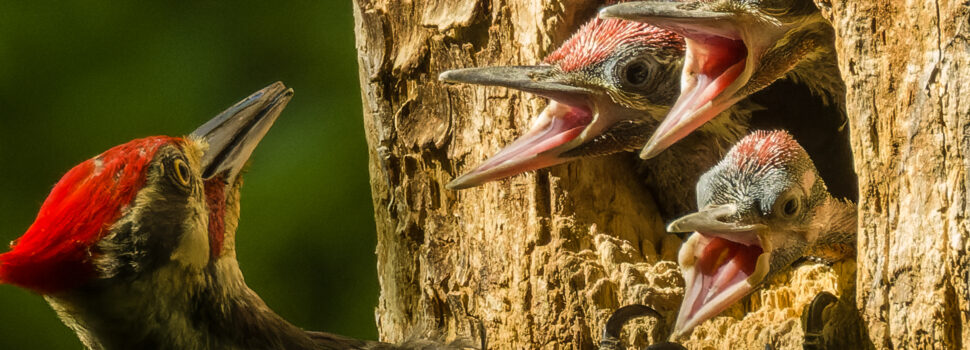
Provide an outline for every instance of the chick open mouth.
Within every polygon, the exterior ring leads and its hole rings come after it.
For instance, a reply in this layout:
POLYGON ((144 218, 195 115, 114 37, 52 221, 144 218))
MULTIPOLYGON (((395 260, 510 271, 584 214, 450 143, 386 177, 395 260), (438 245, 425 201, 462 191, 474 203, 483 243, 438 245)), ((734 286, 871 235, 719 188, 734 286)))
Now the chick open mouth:
POLYGON ((643 158, 650 158, 671 145, 716 116, 739 100, 736 94, 751 76, 751 69, 754 65, 750 59, 748 47, 740 37, 729 37, 700 32, 692 31, 686 38, 686 58, 681 80, 683 84, 681 94, 668 115, 658 128, 642 154, 643 158))
POLYGON ((675 334, 685 334, 702 322, 715 316, 746 295, 763 280, 767 272, 769 255, 757 234, 753 232, 724 234, 708 233, 696 233, 689 239, 681 253, 681 265, 684 266, 685 288, 685 297, 681 307, 675 327, 675 334))
MULTIPOLYGON (((690 59, 685 69, 684 74, 687 79, 693 79, 693 83, 689 85, 675 105, 670 114, 674 121, 678 121, 712 101, 738 79, 745 66, 747 55, 747 48, 742 41, 718 36, 698 36, 688 47, 690 59)), ((670 128, 659 131, 668 132, 670 128)))
POLYGON ((533 124, 528 132, 471 171, 449 183, 447 188, 458 189, 476 186, 485 182, 562 163, 569 159, 558 156, 572 147, 571 142, 577 139, 592 123, 595 118, 595 113, 588 105, 577 103, 567 104, 552 100, 533 124))

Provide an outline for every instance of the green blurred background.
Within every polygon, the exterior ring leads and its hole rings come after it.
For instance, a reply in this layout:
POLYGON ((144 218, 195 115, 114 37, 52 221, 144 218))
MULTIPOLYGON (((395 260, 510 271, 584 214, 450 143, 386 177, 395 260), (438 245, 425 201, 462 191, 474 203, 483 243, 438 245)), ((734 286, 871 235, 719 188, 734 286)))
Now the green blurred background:
MULTIPOLYGON (((362 124, 351 1, 51 1, 0 1, 0 170, 0 243, 16 239, 31 223, 47 192, 69 168, 117 144, 148 135, 183 135, 252 92, 280 79, 295 90, 295 97, 256 151, 242 193, 242 216, 238 234, 238 256, 247 281, 277 312, 300 327, 375 339, 374 309, 379 291, 376 276, 375 237, 367 170, 367 153, 362 124)), ((0 285, 0 349, 63 349, 82 348, 72 332, 62 324, 41 297, 11 286, 0 285)))

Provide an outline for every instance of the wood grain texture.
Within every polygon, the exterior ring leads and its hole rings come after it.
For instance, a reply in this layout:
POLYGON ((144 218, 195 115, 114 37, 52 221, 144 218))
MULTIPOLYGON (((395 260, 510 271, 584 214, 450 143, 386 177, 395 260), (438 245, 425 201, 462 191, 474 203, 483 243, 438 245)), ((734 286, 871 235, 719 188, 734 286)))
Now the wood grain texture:
POLYGON ((822 0, 818 3, 837 30, 841 72, 848 86, 847 100, 861 196, 857 299, 873 341, 878 347, 955 349, 970 346, 970 327, 967 323, 970 292, 967 286, 970 270, 967 215, 968 122, 970 118, 970 47, 968 41, 970 6, 967 1, 871 1, 822 0))
POLYGON ((657 261, 665 243, 667 257, 673 257, 680 243, 665 236, 653 202, 637 181, 632 153, 573 164, 457 192, 443 189, 446 183, 517 137, 546 103, 543 99, 505 89, 445 85, 437 82, 437 75, 444 70, 462 67, 535 63, 569 36, 571 30, 595 13, 595 3, 570 2, 569 12, 561 2, 443 1, 358 1, 356 14, 367 138, 371 146, 371 170, 379 238, 378 266, 382 290, 377 316, 382 339, 398 341, 421 329, 439 329, 450 335, 468 335, 468 325, 451 308, 450 299, 460 300, 467 313, 481 320, 487 329, 489 343, 504 348, 531 348, 551 345, 590 348, 610 312, 620 305, 637 301, 667 306, 660 311, 672 316, 679 297, 679 275, 673 263, 657 261), (636 300, 619 299, 621 294, 636 295, 636 300), (636 293, 620 293, 626 288, 638 288, 636 293))
MULTIPOLYGON (((544 99, 502 88, 447 85, 437 82, 437 75, 444 70, 474 66, 534 64, 569 37, 570 33, 593 15, 601 3, 593 1, 354 0, 366 138, 370 146, 370 172, 378 235, 377 250, 381 295, 375 314, 382 340, 401 341, 416 333, 434 333, 447 337, 470 336, 476 318, 486 328, 489 346, 498 349, 559 348, 593 349, 608 316, 619 306, 635 303, 650 305, 666 317, 663 324, 646 317, 627 326, 623 341, 640 347, 666 337, 682 300, 683 281, 675 261, 682 240, 665 232, 656 201, 637 174, 637 157, 631 153, 579 161, 456 192, 443 188, 450 180, 478 164, 520 135, 546 104, 544 99)), ((776 279, 774 283, 701 327, 683 343, 695 347, 762 349, 767 342, 782 350, 801 348, 800 312, 816 293, 825 290, 840 296, 852 288, 853 264, 830 266, 806 264, 776 279)))

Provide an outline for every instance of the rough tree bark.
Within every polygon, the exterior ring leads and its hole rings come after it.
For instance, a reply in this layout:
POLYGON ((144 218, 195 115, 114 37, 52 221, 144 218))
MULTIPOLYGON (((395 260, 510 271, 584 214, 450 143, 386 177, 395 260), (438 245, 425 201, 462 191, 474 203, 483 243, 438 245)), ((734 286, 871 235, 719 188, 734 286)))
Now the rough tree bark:
MULTIPOLYGON (((601 2, 560 0, 354 0, 366 136, 370 145, 370 170, 378 234, 377 252, 381 294, 376 316, 382 340, 400 341, 415 333, 434 331, 444 337, 471 336, 476 319, 487 331, 490 348, 593 348, 607 317, 616 307, 637 302, 655 307, 666 320, 642 319, 627 328, 626 342, 642 346, 665 336, 680 304, 683 284, 674 258, 682 240, 665 232, 653 198, 637 178, 635 155, 625 154, 581 161, 455 193, 443 185, 517 137, 546 103, 543 99, 505 89, 443 85, 435 79, 442 70, 472 66, 534 64, 594 14, 601 2)), ((821 290, 832 292, 851 303, 857 297, 873 341, 878 347, 941 344, 956 347, 967 343, 967 257, 966 194, 967 97, 961 97, 961 77, 967 77, 966 4, 913 4, 914 8, 886 0, 873 4, 847 1, 821 4, 840 32, 841 65, 848 84, 852 133, 862 188, 859 291, 855 291, 855 260, 829 266, 805 263, 698 329, 684 343, 690 347, 762 349, 766 341, 782 349, 801 348, 802 332, 799 317, 804 306, 821 290)))
POLYGON ((856 164, 860 185, 860 225, 857 299, 873 343, 879 347, 905 349, 927 348, 954 349, 970 346, 970 288, 970 229, 968 221, 967 191, 970 184, 967 174, 970 158, 970 88, 966 80, 970 77, 970 4, 966 1, 875 1, 823 0, 818 3, 836 28, 841 72, 848 86, 847 98, 856 164))
POLYGON ((438 329, 449 335, 469 335, 462 313, 478 318, 486 326, 489 343, 500 348, 529 348, 558 344, 589 348, 598 340, 593 337, 614 308, 636 301, 667 307, 660 310, 671 315, 679 299, 673 257, 680 242, 664 235, 653 202, 637 182, 632 155, 608 157, 561 167, 457 192, 444 189, 446 183, 517 137, 545 104, 543 99, 498 88, 452 87, 437 83, 437 74, 448 69, 472 66, 535 63, 566 38, 577 25, 594 15, 598 4, 588 1, 565 2, 444 0, 403 2, 391 1, 356 1, 357 29, 367 137, 371 147, 372 186, 378 229, 378 266, 382 293, 376 313, 382 339, 400 341, 416 330, 438 329), (618 300, 618 292, 633 288, 639 292, 622 293, 638 299, 618 300), (452 310, 456 299, 465 311, 452 310), (669 261, 657 262, 662 250, 669 261))

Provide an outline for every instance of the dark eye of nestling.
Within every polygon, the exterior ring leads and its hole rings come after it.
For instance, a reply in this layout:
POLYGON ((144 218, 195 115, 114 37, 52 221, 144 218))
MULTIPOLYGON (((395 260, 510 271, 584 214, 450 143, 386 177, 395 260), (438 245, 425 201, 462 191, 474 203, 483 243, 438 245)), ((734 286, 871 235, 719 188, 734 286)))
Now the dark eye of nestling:
POLYGON ((647 83, 650 75, 650 66, 644 59, 635 59, 626 63, 620 73, 620 77, 624 85, 628 87, 640 87, 647 83))
POLYGON ((797 198, 791 197, 784 202, 782 208, 782 214, 787 217, 793 216, 797 214, 800 208, 800 203, 797 198))

